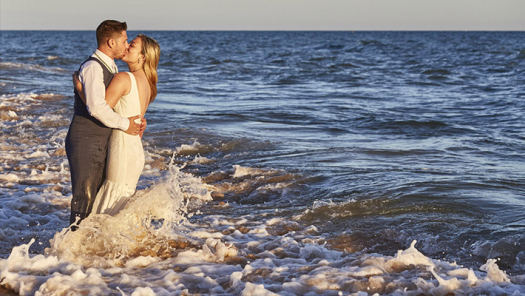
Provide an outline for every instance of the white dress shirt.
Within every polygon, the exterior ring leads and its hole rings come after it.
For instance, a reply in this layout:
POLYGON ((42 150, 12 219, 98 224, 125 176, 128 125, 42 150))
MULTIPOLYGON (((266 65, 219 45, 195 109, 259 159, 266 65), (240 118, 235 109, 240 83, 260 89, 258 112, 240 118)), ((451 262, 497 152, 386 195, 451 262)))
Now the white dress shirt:
MULTIPOLYGON (((122 117, 113 111, 107 104, 105 100, 105 88, 103 70, 99 63, 91 60, 85 63, 80 70, 79 79, 83 86, 85 93, 87 109, 90 115, 96 118, 106 126, 110 128, 117 128, 126 131, 129 127, 129 119, 122 117)), ((103 61, 109 68, 110 72, 117 74, 118 69, 113 59, 97 49, 92 56, 93 57, 103 61)))

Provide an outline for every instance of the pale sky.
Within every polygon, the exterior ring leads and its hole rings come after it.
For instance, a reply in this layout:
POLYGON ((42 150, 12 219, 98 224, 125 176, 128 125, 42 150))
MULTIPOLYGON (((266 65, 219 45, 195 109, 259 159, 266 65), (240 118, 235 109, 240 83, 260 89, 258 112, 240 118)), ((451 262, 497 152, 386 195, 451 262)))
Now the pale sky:
POLYGON ((516 30, 525 31, 525 0, 283 0, 124 0, 93 0, 85 1, 63 0, 0 0, 0 30, 94 30, 103 19, 114 19, 127 22, 129 30, 516 30))

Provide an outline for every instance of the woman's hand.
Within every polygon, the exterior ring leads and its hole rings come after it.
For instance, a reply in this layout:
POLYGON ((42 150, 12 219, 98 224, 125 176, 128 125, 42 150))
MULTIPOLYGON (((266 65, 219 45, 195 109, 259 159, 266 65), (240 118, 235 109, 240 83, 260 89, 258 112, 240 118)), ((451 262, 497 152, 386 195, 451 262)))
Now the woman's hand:
POLYGON ((77 91, 80 97, 85 104, 86 102, 85 93, 84 93, 82 84, 78 78, 79 73, 80 72, 76 71, 72 74, 73 81, 73 85, 74 87, 77 91))

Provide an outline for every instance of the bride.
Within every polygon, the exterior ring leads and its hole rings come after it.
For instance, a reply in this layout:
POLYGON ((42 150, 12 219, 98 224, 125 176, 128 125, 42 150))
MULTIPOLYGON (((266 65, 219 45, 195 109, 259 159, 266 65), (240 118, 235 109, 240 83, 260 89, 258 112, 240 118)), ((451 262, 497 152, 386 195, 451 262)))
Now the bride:
MULTIPOLYGON (((129 66, 129 72, 121 72, 115 75, 107 89, 105 99, 107 103, 115 112, 124 117, 129 117, 138 114, 143 118, 148 107, 157 95, 157 71, 160 55, 160 47, 155 40, 140 33, 130 44, 129 49, 122 59, 129 66)), ((133 136, 114 128, 109 141, 108 152, 106 167, 106 178, 95 199, 91 214, 105 214, 114 215, 124 208, 128 201, 134 193, 145 162, 144 152, 140 135, 133 136)), ((75 86, 82 95, 82 84, 75 78, 75 86)))

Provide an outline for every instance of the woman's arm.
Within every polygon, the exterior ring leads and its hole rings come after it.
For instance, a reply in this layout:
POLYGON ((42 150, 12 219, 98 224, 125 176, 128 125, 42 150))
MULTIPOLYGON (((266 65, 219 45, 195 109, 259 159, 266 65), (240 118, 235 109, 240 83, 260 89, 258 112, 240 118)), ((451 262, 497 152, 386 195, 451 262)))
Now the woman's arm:
MULTIPOLYGON (((116 105, 120 98, 124 95, 129 94, 131 87, 131 81, 128 74, 126 72, 122 72, 115 75, 111 81, 110 84, 106 90, 105 99, 107 104, 112 108, 116 105)), ((82 84, 78 78, 78 72, 73 73, 73 82, 74 86, 78 92, 83 102, 86 103, 85 93, 84 93, 82 84)))
POLYGON ((123 95, 128 95, 131 90, 131 80, 129 74, 126 72, 120 72, 115 75, 112 79, 106 91, 105 99, 107 104, 112 108, 114 107, 123 95))

